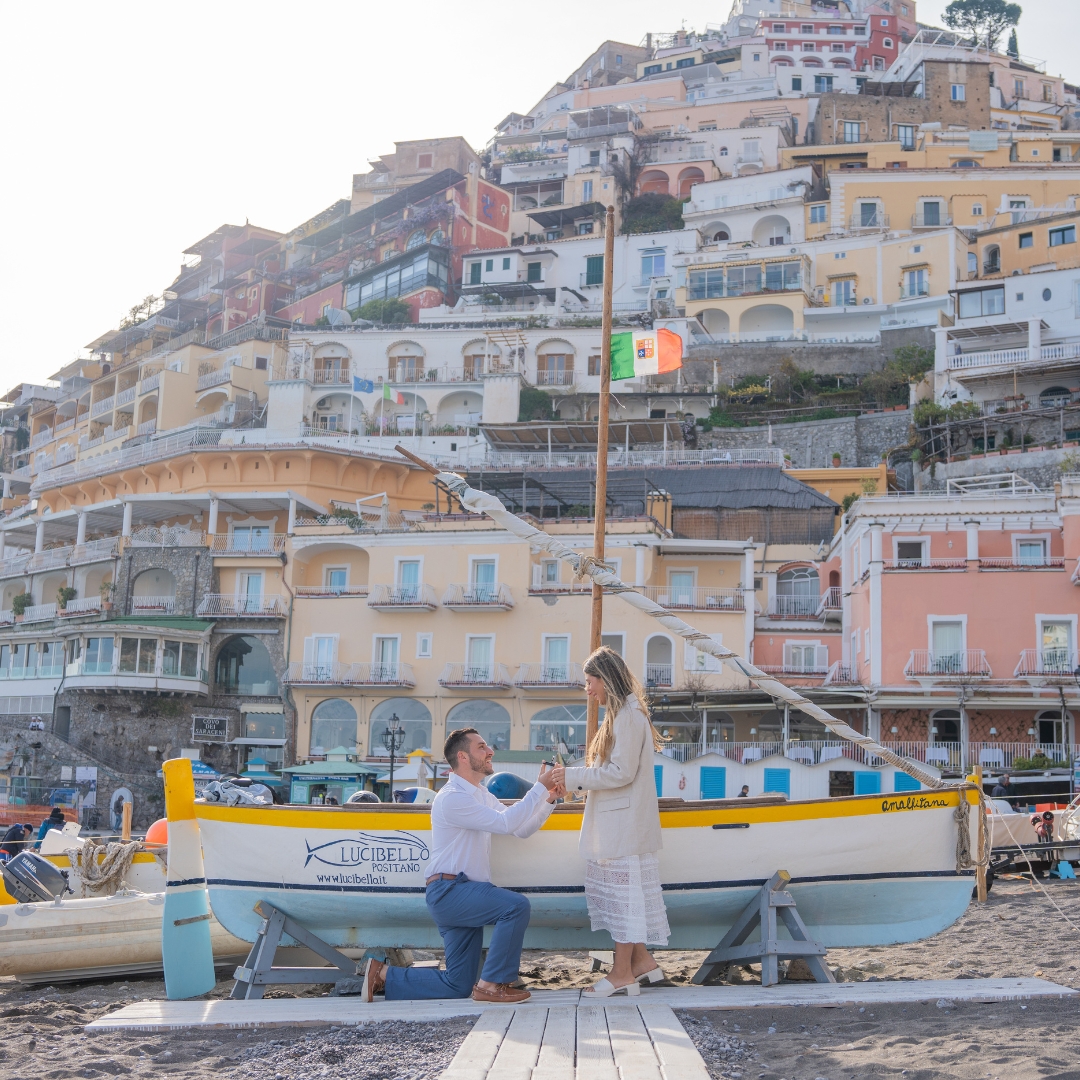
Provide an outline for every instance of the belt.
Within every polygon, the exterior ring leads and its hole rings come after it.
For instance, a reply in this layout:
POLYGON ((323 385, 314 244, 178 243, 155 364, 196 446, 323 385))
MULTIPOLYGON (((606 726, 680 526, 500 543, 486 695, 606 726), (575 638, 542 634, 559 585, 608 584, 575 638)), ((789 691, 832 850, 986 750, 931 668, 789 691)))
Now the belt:
POLYGON ((430 884, 437 880, 455 880, 458 875, 454 874, 445 873, 441 874, 436 874, 430 877, 426 880, 426 884, 430 884))

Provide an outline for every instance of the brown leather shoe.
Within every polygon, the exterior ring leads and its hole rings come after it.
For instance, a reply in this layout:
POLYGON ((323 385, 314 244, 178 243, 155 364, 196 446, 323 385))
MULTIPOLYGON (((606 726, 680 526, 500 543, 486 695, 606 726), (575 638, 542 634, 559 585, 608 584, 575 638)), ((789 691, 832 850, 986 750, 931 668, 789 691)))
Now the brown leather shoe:
POLYGON ((507 1004, 512 1003, 520 1003, 532 997, 529 991, 516 989, 508 984, 496 984, 495 989, 491 990, 475 985, 472 991, 471 998, 476 1001, 507 1004))
POLYGON ((362 994, 366 1003, 372 1003, 375 994, 384 990, 385 986, 385 976, 386 964, 375 959, 369 959, 365 965, 362 994))

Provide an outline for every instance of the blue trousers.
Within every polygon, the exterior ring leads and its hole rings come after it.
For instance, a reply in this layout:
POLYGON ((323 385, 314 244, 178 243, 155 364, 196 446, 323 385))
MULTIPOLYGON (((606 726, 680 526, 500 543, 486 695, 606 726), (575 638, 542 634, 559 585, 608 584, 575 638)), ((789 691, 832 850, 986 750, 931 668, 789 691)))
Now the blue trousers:
POLYGON ((481 978, 492 983, 510 983, 517 979, 524 934, 530 918, 530 902, 524 895, 497 887, 487 882, 473 882, 460 873, 455 879, 435 879, 426 888, 426 903, 444 943, 446 969, 387 967, 385 997, 389 1000, 456 998, 468 997, 476 983, 485 926, 493 924, 494 928, 481 978))

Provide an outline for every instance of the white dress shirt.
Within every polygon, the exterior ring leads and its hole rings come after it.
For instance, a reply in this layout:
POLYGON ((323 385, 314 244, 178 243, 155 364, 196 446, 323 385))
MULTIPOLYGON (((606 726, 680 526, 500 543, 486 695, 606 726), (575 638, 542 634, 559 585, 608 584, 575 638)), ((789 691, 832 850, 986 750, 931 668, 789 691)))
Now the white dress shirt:
POLYGON ((513 834, 524 839, 538 830, 553 810, 555 804, 547 802, 549 791, 539 781, 528 791, 523 799, 506 807, 485 787, 473 784, 452 772, 449 779, 433 800, 431 811, 431 857, 426 876, 464 873, 471 881, 491 882, 490 861, 491 834, 513 834))

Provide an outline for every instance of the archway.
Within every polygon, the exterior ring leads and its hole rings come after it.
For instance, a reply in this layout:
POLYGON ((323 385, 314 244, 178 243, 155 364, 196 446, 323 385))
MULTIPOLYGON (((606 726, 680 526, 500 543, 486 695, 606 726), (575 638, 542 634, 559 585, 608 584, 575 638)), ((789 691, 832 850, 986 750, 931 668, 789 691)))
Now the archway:
POLYGON ((820 600, 820 586, 818 571, 809 565, 786 568, 777 575, 775 600, 776 613, 780 615, 811 616, 816 613, 820 600))
POLYGON ((277 695, 278 690, 277 680, 268 650, 259 637, 244 635, 229 638, 219 650, 215 665, 215 688, 220 693, 259 696, 277 695))
POLYGON ((721 309, 707 309, 699 313, 699 317, 706 331, 714 338, 727 338, 730 333, 730 319, 727 312, 721 309))
POLYGON ((479 392, 467 391, 456 391, 447 395, 439 402, 436 420, 438 427, 455 429, 477 424, 482 416, 483 398, 479 392))
POLYGON ((671 639, 664 635, 653 635, 646 643, 646 686, 671 686, 673 675, 673 649, 671 639))
POLYGON ((311 718, 310 751, 312 755, 324 754, 343 747, 350 753, 355 752, 357 744, 357 712, 348 700, 340 698, 331 698, 318 703, 312 711, 311 718))
POLYGON ((1067 388, 1060 386, 1053 386, 1040 392, 1039 398, 1040 408, 1061 408, 1072 403, 1072 392, 1067 388))
POLYGON ((753 240, 759 246, 780 246, 790 243, 791 227, 787 218, 782 215, 774 214, 765 217, 758 221, 753 230, 753 240))
POLYGON ((669 195, 669 178, 665 172, 658 170, 647 170, 640 176, 638 187, 639 194, 653 193, 665 195, 669 195))
POLYGON ((713 243, 718 243, 725 242, 731 239, 731 228, 726 222, 720 220, 710 222, 702 228, 701 233, 706 242, 713 243))
POLYGON ((694 184, 698 184, 704 182, 705 178, 704 172, 699 168, 695 167, 689 167, 681 171, 678 177, 678 197, 682 199, 691 197, 691 189, 694 184))
POLYGON ((759 305, 744 311, 741 317, 739 329, 740 336, 769 339, 788 337, 794 332, 794 315, 790 308, 779 305, 759 305))
POLYGON ((412 698, 399 697, 382 700, 372 709, 369 722, 370 735, 369 752, 371 756, 390 757, 382 737, 388 729, 391 718, 396 715, 405 734, 404 743, 399 753, 402 758, 414 750, 421 749, 430 750, 432 743, 432 722, 430 712, 423 703, 412 698))
POLYGON ((496 750, 508 750, 510 746, 511 716, 503 705, 497 702, 482 699, 461 702, 450 709, 446 716, 445 726, 448 733, 456 729, 466 727, 474 727, 489 746, 496 750))

